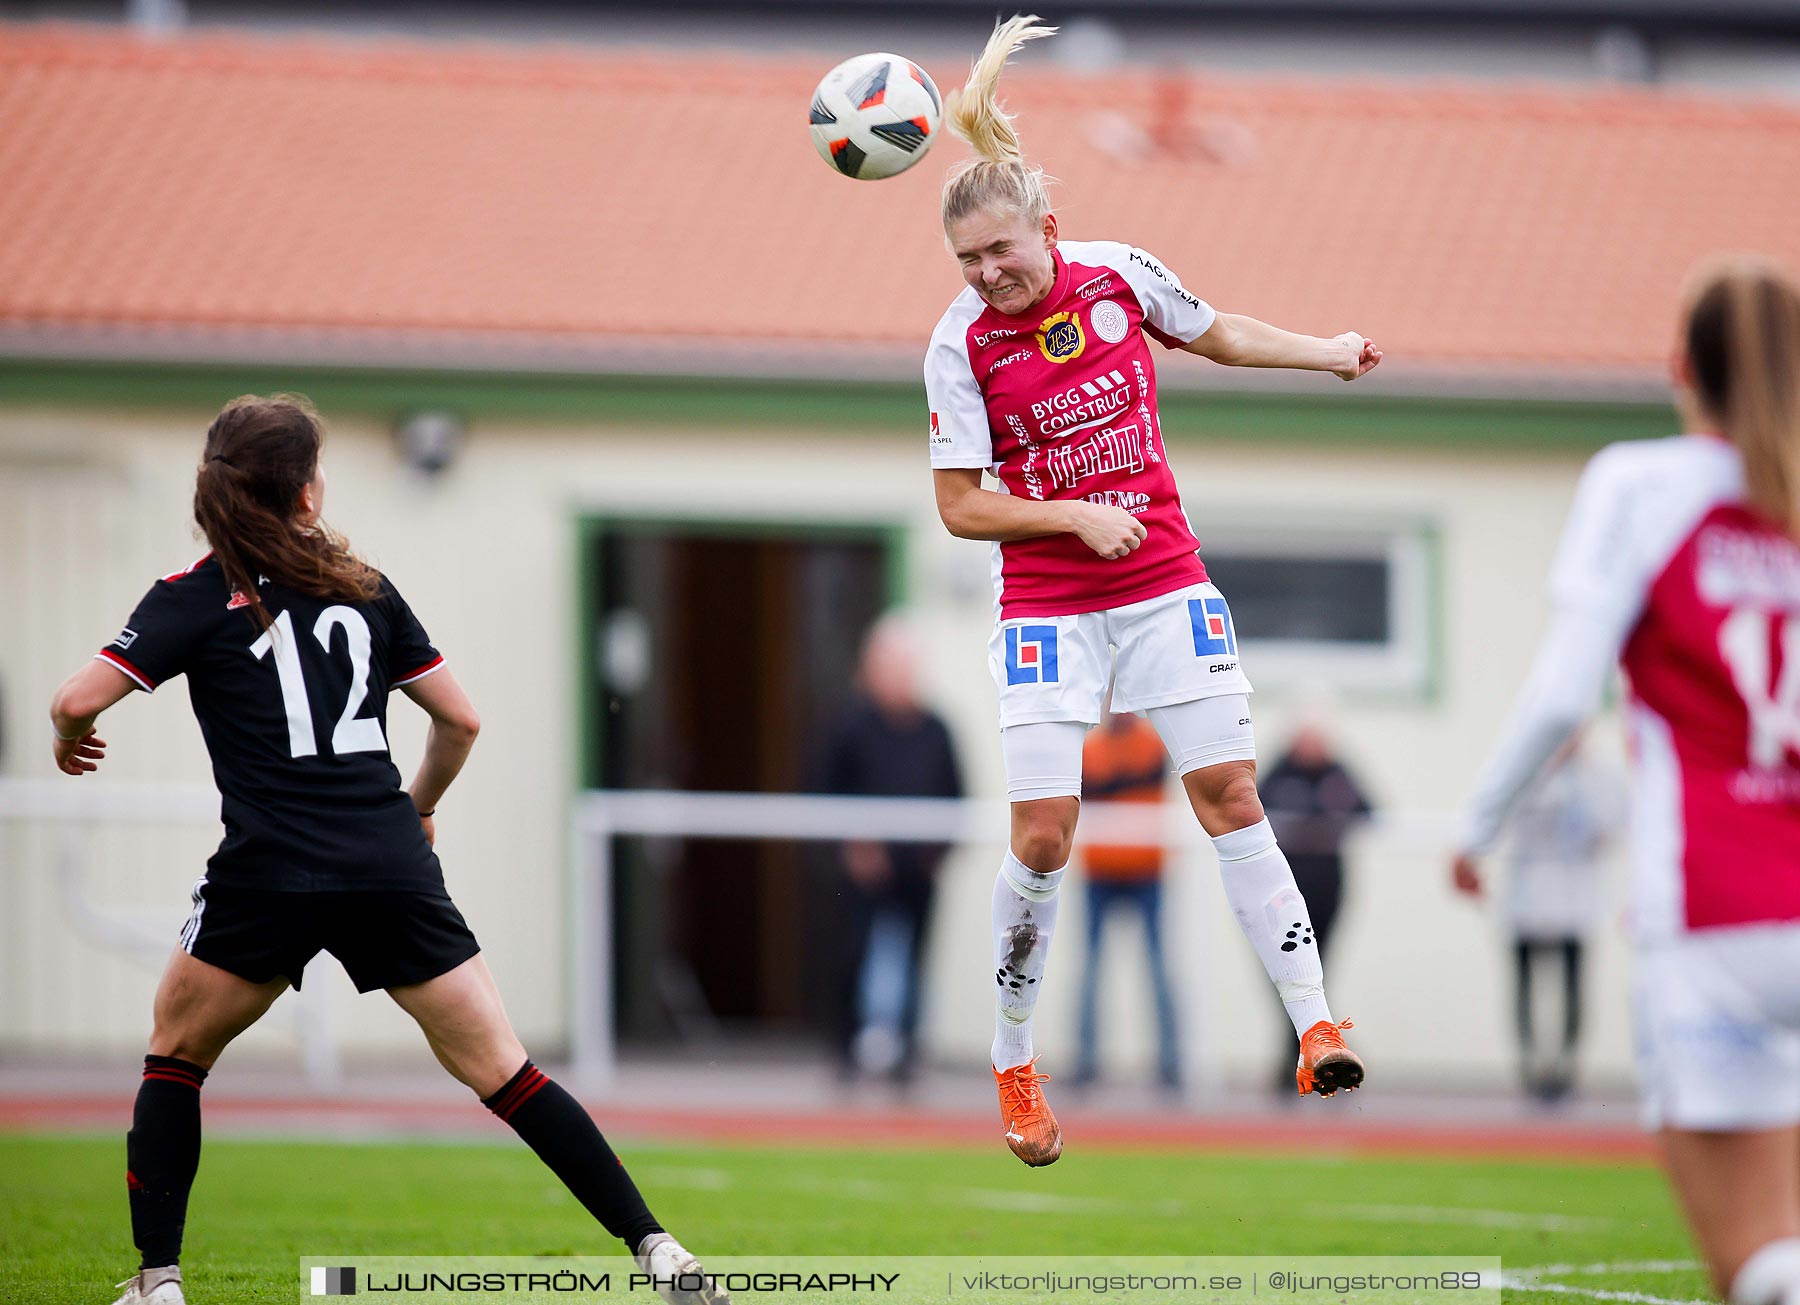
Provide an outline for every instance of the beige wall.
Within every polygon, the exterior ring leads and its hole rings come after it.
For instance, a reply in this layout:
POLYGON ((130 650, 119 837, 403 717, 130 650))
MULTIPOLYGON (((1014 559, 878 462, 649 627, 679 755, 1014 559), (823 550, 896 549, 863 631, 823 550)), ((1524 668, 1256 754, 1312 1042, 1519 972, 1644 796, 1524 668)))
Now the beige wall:
MULTIPOLYGON (((562 1041, 567 800, 578 742, 574 681, 574 519, 580 511, 901 522, 909 526, 914 597, 935 655, 927 680, 958 735, 977 794, 1004 796, 984 654, 990 616, 986 546, 948 539, 934 517, 920 438, 834 431, 742 434, 476 424, 458 466, 431 483, 400 466, 384 426, 347 418, 333 423, 327 516, 400 585, 484 713, 483 740, 439 818, 448 883, 486 948, 525 1040, 545 1046, 562 1041)), ((1438 598, 1445 646, 1439 696, 1342 704, 1337 721, 1349 757, 1390 808, 1439 813, 1459 801, 1520 680, 1542 617, 1540 581, 1580 463, 1575 456, 1185 443, 1173 451, 1203 538, 1206 504, 1228 504, 1235 520, 1411 517, 1436 523, 1442 542, 1438 598)), ((41 712, 54 685, 114 632, 152 579, 198 556, 187 512, 202 412, 153 416, 17 410, 0 413, 0 682, 6 694, 8 778, 50 776, 41 712)), ((0 1047, 104 1051, 137 1045, 146 1027, 157 949, 128 960, 73 927, 58 886, 77 863, 105 909, 172 931, 217 829, 125 826, 66 840, 35 826, 0 825, 0 1047)), ((1511 1073, 1498 927, 1445 892, 1440 855, 1430 843, 1367 839, 1361 847, 1329 986, 1337 1013, 1354 1017, 1377 1076, 1486 1080, 1511 1073)), ((1229 1075, 1258 1074, 1277 1048, 1273 999, 1224 904, 1208 854, 1177 873, 1167 916, 1192 1036, 1204 1036, 1212 1068, 1229 1075)), ((932 959, 931 1040, 945 1054, 978 1063, 989 1039, 987 904, 999 842, 962 853, 948 877, 932 959)), ((105 721, 112 752, 103 777, 80 780, 206 784, 208 767, 180 684, 120 706, 105 721)), ((1081 924, 1079 894, 1068 894, 1040 1024, 1051 1067, 1069 1064, 1081 924)), ((1590 1061, 1607 1075, 1625 1075, 1624 962, 1610 923, 1602 929, 1590 1061)), ((312 971, 350 1047, 413 1046, 413 1032, 381 997, 353 1001, 334 966, 312 971)), ((1147 1063, 1148 1030, 1133 947, 1114 947, 1107 1009, 1120 1065, 1147 1063)), ((403 774, 419 755, 420 714, 397 706, 390 734, 403 774)), ((1293 704, 1267 693, 1256 705, 1266 755, 1284 732, 1293 704)), ((273 1053, 292 1047, 291 1025, 277 1019, 250 1036, 273 1053)))

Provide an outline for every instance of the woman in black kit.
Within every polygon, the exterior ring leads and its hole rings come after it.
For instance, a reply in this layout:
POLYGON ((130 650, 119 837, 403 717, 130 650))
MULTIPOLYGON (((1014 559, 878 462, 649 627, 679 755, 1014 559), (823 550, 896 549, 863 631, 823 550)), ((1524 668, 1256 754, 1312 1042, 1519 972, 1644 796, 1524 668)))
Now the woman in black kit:
POLYGON ((133 1235, 142 1262, 117 1305, 182 1305, 180 1252, 189 1192, 200 1160, 200 1086, 225 1047, 263 1014, 321 949, 337 956, 361 993, 382 988, 419 1024, 441 1064, 519 1134, 606 1228, 621 1239, 670 1301, 724 1302, 722 1291, 682 1292, 674 1276, 699 1274, 699 1262, 661 1228, 585 1109, 527 1059, 473 935, 447 893, 434 847, 434 810, 467 758, 480 726, 473 706, 395 587, 322 524, 321 425, 305 399, 279 396, 235 399, 212 421, 198 470, 193 514, 213 551, 152 586, 119 636, 59 688, 51 708, 58 768, 75 777, 98 768, 107 744, 93 732, 97 716, 129 694, 184 674, 221 795, 225 837, 193 892, 193 909, 157 990, 149 1049, 127 1140, 127 1180, 133 1235), (397 687, 431 716, 424 757, 410 789, 403 789, 386 742, 386 702, 397 687))

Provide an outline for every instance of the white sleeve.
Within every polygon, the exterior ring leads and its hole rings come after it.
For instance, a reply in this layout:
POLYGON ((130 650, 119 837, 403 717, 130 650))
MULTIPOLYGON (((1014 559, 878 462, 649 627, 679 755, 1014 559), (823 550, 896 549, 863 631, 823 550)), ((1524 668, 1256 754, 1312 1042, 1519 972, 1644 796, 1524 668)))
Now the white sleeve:
POLYGON ((1542 639, 1530 675, 1521 690, 1500 739, 1486 761, 1460 821, 1456 848, 1478 854, 1492 849, 1506 817, 1542 766, 1596 707, 1636 618, 1623 621, 1582 608, 1558 606, 1542 639))
POLYGON ((1613 445, 1594 456, 1584 470, 1547 579, 1548 597, 1557 606, 1613 610, 1625 607, 1635 620, 1673 540, 1665 540, 1666 526, 1675 525, 1679 539, 1680 521, 1644 520, 1645 506, 1660 500, 1667 517, 1677 517, 1681 504, 1669 502, 1667 466, 1643 457, 1643 446, 1613 445))
POLYGON ((1584 470, 1547 581, 1553 612, 1530 673, 1496 745, 1486 761, 1460 823, 1457 848, 1473 854, 1490 850, 1509 811, 1544 763, 1595 708, 1641 611, 1651 584, 1666 558, 1665 522, 1646 532, 1639 513, 1650 496, 1643 493, 1646 463, 1627 446, 1614 446, 1595 456, 1584 470))
POLYGON ((1120 244, 1116 246, 1117 256, 1109 261, 1132 288, 1144 312, 1146 325, 1164 344, 1175 347, 1191 342, 1209 330, 1216 317, 1215 309, 1183 287, 1179 279, 1156 259, 1141 249, 1120 244))
POLYGON ((935 330, 925 359, 924 376, 930 412, 930 455, 932 469, 989 468, 995 461, 985 402, 971 368, 965 339, 956 318, 948 318, 935 330))

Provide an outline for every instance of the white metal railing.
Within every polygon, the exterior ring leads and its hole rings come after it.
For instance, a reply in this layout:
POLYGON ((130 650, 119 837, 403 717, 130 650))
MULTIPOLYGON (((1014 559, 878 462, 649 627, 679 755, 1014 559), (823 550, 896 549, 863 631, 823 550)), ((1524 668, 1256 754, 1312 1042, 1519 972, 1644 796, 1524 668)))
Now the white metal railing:
MULTIPOLYGON (((45 780, 0 780, 0 825, 36 825, 54 831, 54 852, 48 868, 55 879, 57 895, 71 926, 81 937, 155 971, 164 965, 175 942, 178 920, 162 912, 124 912, 100 899, 89 879, 93 859, 83 845, 88 832, 111 825, 195 827, 218 829, 220 798, 213 788, 190 785, 124 783, 65 777, 45 780)), ((324 1093, 342 1086, 343 1070, 330 985, 310 984, 280 1006, 293 1020, 307 1085, 324 1093)))
MULTIPOLYGON (((1006 839, 1011 820, 1007 803, 989 799, 882 798, 770 793, 709 793, 662 790, 591 790, 575 795, 570 811, 570 895, 567 919, 568 1042, 576 1079, 587 1090, 605 1085, 615 1069, 613 1006, 612 839, 616 836, 998 844, 1006 839)), ((88 880, 92 858, 82 850, 83 833, 97 826, 125 824, 217 827, 219 798, 210 787, 64 780, 0 780, 0 826, 37 824, 56 830, 53 871, 70 925, 88 939, 156 968, 164 961, 172 938, 168 917, 126 914, 100 901, 88 880)), ((1208 840, 1182 801, 1153 804, 1084 802, 1080 837, 1085 841, 1159 844, 1177 854, 1200 852, 1208 840)), ((342 1074, 330 985, 314 983, 283 1007, 292 1011, 308 1083, 324 1091, 340 1085, 342 1074)), ((1447 812, 1415 810, 1382 812, 1357 834, 1393 853, 1441 851, 1453 833, 1447 812)), ((1197 1051, 1205 1030, 1190 1030, 1197 1051)))
MULTIPOLYGON (((574 800, 571 825, 572 886, 568 924, 570 1052, 575 1079, 588 1091, 604 1086, 615 1070, 612 971, 612 837, 622 835, 661 837, 1000 844, 1007 836, 1011 815, 1006 802, 978 799, 879 798, 777 793, 718 793, 663 790, 588 790, 574 800)), ((1183 802, 1172 801, 1155 804, 1084 802, 1080 818, 1081 839, 1094 842, 1159 844, 1174 853, 1198 850, 1209 841, 1183 802)), ((1447 846, 1453 826, 1449 812, 1388 812, 1365 825, 1358 837, 1377 838, 1391 850, 1438 850, 1447 846)), ((1205 1035, 1200 1028, 1190 1032, 1196 1065, 1210 1063, 1199 1051, 1205 1035)))

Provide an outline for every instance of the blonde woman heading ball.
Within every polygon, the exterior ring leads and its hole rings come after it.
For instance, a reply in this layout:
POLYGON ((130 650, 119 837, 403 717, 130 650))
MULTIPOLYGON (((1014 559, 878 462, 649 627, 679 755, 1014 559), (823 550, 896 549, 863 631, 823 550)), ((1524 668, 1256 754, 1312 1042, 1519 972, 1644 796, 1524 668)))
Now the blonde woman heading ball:
POLYGON ((1122 242, 1061 240, 1041 169, 1029 163, 995 93, 1005 61, 1025 41, 1054 34, 1028 16, 1000 23, 948 111, 950 126, 978 155, 948 180, 941 209, 948 245, 967 283, 934 330, 925 365, 935 489, 941 520, 956 537, 993 541, 998 620, 990 644, 1012 816, 1010 844, 993 891, 993 926, 997 1006, 992 1058, 1009 1147, 1029 1166, 1056 1161, 1062 1140, 1035 1067, 1032 1025, 1079 809, 1083 736, 1099 720, 1115 649, 1114 709, 1146 714, 1166 744, 1200 823, 1215 842, 1229 902, 1290 1012, 1299 1041, 1298 1090, 1326 1095, 1359 1085, 1365 1071, 1330 1015, 1307 910, 1258 800, 1248 684, 1225 599, 1209 581, 1170 467, 1157 407, 1153 341, 1233 366, 1298 368, 1355 380, 1381 361, 1381 351, 1355 331, 1327 339, 1293 334, 1246 316, 1215 312, 1151 254, 1122 242))

